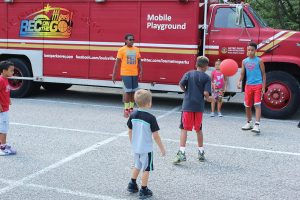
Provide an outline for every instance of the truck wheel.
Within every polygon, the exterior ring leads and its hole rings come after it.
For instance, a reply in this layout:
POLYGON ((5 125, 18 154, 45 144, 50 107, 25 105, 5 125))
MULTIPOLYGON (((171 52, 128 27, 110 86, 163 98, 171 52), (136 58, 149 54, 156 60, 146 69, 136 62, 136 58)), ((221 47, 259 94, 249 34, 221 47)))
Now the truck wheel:
MULTIPOLYGON (((11 97, 19 98, 24 97, 30 95, 33 91, 37 91, 39 88, 33 81, 29 80, 23 80, 13 79, 9 79, 9 84, 11 88, 11 97)), ((14 72, 14 76, 19 77, 32 77, 32 75, 29 68, 25 62, 20 59, 17 59, 13 58, 8 60, 15 64, 14 72)))
POLYGON ((267 73, 267 81, 266 92, 263 97, 262 108, 262 113, 264 117, 278 119, 287 118, 294 114, 297 110, 299 106, 300 96, 300 90, 298 81, 291 75, 285 72, 279 71, 272 71, 267 73))
POLYGON ((44 83, 43 82, 42 87, 45 89, 49 91, 61 91, 66 90, 72 86, 72 84, 68 84, 56 83, 44 83))

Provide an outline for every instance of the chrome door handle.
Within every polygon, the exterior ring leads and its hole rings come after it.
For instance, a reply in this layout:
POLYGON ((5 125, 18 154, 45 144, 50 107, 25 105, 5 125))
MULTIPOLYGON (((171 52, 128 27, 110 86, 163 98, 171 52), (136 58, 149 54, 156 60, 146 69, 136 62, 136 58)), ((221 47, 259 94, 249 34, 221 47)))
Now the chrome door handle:
POLYGON ((220 30, 211 30, 211 32, 220 32, 220 30))

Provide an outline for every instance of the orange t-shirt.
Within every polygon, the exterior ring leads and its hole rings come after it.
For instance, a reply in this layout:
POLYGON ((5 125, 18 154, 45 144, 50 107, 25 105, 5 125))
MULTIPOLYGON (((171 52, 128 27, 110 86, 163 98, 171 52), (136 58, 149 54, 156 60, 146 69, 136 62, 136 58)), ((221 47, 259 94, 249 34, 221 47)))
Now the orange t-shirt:
POLYGON ((117 58, 121 59, 121 76, 138 76, 138 59, 141 58, 140 52, 138 48, 136 47, 132 47, 122 46, 118 51, 117 58))

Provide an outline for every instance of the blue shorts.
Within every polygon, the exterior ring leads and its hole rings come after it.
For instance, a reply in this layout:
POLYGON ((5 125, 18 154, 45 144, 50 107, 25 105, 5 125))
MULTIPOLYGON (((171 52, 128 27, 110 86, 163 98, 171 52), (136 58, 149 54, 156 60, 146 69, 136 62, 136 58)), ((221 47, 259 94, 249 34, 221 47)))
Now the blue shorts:
POLYGON ((9 126, 9 118, 8 111, 6 112, 1 112, 0 115, 0 133, 5 134, 9 133, 8 132, 9 126))
POLYGON ((150 153, 145 153, 141 154, 135 153, 134 156, 134 167, 139 170, 146 171, 152 171, 154 170, 153 165, 153 152, 148 152, 150 153))
POLYGON ((129 92, 135 92, 138 88, 138 76, 122 76, 122 79, 124 87, 123 88, 126 93, 129 92))

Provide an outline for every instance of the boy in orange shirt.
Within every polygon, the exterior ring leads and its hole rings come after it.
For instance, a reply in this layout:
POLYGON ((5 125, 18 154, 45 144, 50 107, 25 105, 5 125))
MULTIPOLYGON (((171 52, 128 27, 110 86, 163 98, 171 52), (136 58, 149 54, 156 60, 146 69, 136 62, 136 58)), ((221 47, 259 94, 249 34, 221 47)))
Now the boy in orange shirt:
POLYGON ((134 40, 134 35, 132 34, 128 34, 126 35, 125 36, 125 46, 121 47, 118 51, 117 58, 114 67, 112 76, 112 80, 115 84, 116 78, 116 71, 119 66, 121 66, 121 72, 120 74, 122 78, 122 80, 124 84, 124 92, 125 92, 123 97, 124 103, 124 118, 128 118, 130 114, 133 110, 134 104, 134 93, 138 88, 138 76, 141 80, 142 76, 142 70, 141 57, 140 52, 138 48, 133 46, 134 40))

